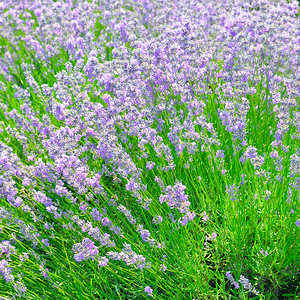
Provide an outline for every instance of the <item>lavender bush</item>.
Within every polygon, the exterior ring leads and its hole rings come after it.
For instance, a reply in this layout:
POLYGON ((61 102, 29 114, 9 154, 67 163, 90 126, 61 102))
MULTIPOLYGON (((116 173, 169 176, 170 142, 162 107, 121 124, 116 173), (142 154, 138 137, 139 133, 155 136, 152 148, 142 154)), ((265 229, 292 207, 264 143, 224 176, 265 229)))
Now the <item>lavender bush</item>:
POLYGON ((300 26, 298 0, 210 0, 108 0, 1 0, 0 8, 0 299, 277 299, 298 299, 300 295, 300 207, 300 26))

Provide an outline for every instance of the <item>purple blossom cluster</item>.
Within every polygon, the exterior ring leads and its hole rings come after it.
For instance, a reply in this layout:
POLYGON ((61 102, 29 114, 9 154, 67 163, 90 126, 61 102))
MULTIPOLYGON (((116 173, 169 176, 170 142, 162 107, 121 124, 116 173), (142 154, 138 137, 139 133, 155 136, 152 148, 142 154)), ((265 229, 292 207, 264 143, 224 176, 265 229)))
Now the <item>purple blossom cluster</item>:
POLYGON ((8 261, 4 259, 3 258, 0 262, 0 271, 2 276, 3 276, 6 281, 6 282, 10 282, 14 281, 14 276, 10 273, 12 272, 12 268, 9 265, 8 261))
POLYGON ((230 282, 235 288, 236 289, 240 288, 239 287, 239 284, 235 281, 230 271, 228 271, 227 273, 226 271, 226 276, 230 282))
POLYGON ((245 290, 250 290, 248 291, 256 295, 261 294, 255 289, 256 288, 252 286, 251 282, 247 278, 242 275, 241 275, 239 279, 239 281, 245 290))
POLYGON ((72 248, 73 253, 74 251, 74 259, 78 262, 80 262, 84 260, 90 259, 90 257, 93 261, 98 254, 99 253, 98 248, 93 241, 87 238, 82 239, 82 243, 76 243, 72 248))
POLYGON ((16 254, 16 249, 15 247, 11 245, 9 241, 2 241, 0 244, 1 256, 6 255, 7 258, 9 258, 11 254, 16 254))
POLYGON ((135 264, 137 268, 141 269, 146 268, 151 268, 151 263, 147 262, 145 257, 141 255, 136 254, 132 249, 130 244, 126 243, 124 243, 124 247, 121 252, 115 252, 111 251, 107 253, 107 256, 112 260, 124 261, 128 267, 129 266, 135 264))
POLYGON ((159 200, 162 205, 165 202, 167 202, 168 206, 172 209, 176 208, 180 213, 184 214, 180 221, 182 225, 183 226, 187 224, 188 222, 193 220, 195 216, 195 213, 190 211, 189 209, 190 203, 188 200, 188 195, 185 195, 184 192, 186 188, 182 183, 178 182, 176 182, 174 186, 175 187, 169 186, 168 186, 163 190, 164 194, 160 195, 159 200))

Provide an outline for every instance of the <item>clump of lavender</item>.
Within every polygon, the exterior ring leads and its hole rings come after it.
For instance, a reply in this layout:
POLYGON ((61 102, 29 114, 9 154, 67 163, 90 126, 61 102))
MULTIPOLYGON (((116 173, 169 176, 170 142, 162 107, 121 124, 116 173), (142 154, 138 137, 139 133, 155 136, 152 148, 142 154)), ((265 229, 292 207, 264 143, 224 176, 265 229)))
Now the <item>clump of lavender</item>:
POLYGON ((0 270, 1 274, 4 278, 7 281, 5 282, 10 282, 14 281, 14 276, 10 273, 12 273, 12 269, 9 265, 8 261, 4 259, 3 258, 0 262, 0 270))
POLYGON ((160 195, 159 200, 162 205, 165 201, 171 209, 177 208, 180 213, 184 213, 185 214, 181 222, 183 226, 187 224, 188 222, 193 220, 195 216, 194 212, 189 211, 190 202, 188 200, 188 195, 184 195, 184 191, 186 188, 182 183, 178 182, 176 182, 174 186, 175 187, 169 186, 167 186, 164 190, 164 194, 160 195))
POLYGON ((16 296, 21 298, 26 296, 26 292, 27 288, 24 283, 20 281, 16 281, 13 285, 14 289, 16 292, 17 293, 16 296))
POLYGON ((151 268, 151 263, 147 262, 146 263, 146 259, 143 255, 139 255, 135 253, 132 249, 130 244, 126 243, 124 243, 124 247, 121 252, 113 252, 111 251, 107 253, 107 256, 112 260, 121 260, 125 262, 127 266, 134 264, 140 269, 147 268, 151 268))
POLYGON ((233 285, 235 289, 238 289, 239 288, 239 284, 234 280, 233 276, 232 276, 230 271, 227 271, 226 274, 226 276, 232 285, 233 285))
POLYGON ((9 241, 2 241, 0 244, 1 256, 6 255, 7 258, 9 258, 11 254, 16 254, 16 249, 15 247, 11 245, 9 241))
POLYGON ((245 290, 250 290, 248 291, 254 294, 257 295, 260 293, 254 288, 256 287, 253 287, 251 283, 247 278, 242 275, 241 275, 239 279, 239 281, 245 290))
POLYGON ((154 289, 152 289, 148 286, 146 286, 144 290, 144 291, 147 295, 148 296, 154 296, 152 294, 153 290, 154 289))
MULTIPOLYGON (((154 297, 164 299, 217 297, 224 292, 219 284, 214 287, 208 283, 206 266, 210 268, 209 277, 218 277, 211 265, 239 266, 239 274, 248 266, 256 278, 267 272, 273 285, 280 283, 298 270, 299 226, 300 155, 298 142, 300 133, 299 94, 300 89, 299 56, 299 5, 297 0, 220 1, 188 0, 171 1, 67 0, 32 1, 1 1, 0 9, 0 251, 1 296, 31 298, 79 298, 83 297, 115 299, 116 295, 127 298, 154 297), (250 265, 257 257, 257 250, 266 258, 250 265), (266 249, 272 249, 276 255, 270 255, 266 249)), ((239 282, 249 292, 259 294, 247 279, 241 275, 239 282)), ((277 298, 272 289, 260 290, 265 298, 277 298)), ((228 271, 226 276, 235 289, 240 287, 228 271)))
POLYGON ((87 238, 82 239, 82 243, 76 243, 72 248, 73 253, 74 251, 74 259, 78 262, 80 262, 84 260, 90 259, 94 260, 98 254, 99 253, 98 248, 94 243, 93 241, 87 238))
POLYGON ((234 183, 231 185, 226 186, 226 192, 228 195, 231 201, 235 201, 239 199, 237 197, 238 195, 239 187, 235 184, 234 183))

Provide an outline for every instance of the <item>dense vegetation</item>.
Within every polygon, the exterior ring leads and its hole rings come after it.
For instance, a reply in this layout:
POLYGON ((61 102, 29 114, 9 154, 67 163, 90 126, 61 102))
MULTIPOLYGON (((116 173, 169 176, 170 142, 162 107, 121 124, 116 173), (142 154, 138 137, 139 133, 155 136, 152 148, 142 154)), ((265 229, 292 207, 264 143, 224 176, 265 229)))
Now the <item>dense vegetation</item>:
POLYGON ((298 17, 298 1, 204 0, 1 0, 0 5, 0 293, 0 299, 220 299, 300 299, 300 109, 300 21, 298 17))

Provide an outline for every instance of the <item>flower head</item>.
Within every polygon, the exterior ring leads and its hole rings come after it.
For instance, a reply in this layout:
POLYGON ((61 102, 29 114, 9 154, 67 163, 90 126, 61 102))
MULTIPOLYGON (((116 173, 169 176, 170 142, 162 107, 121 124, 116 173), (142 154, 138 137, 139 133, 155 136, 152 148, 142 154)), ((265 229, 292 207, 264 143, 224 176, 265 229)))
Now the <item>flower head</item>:
POLYGON ((148 294, 148 296, 152 296, 153 289, 152 289, 148 286, 146 286, 144 290, 144 292, 148 294))

